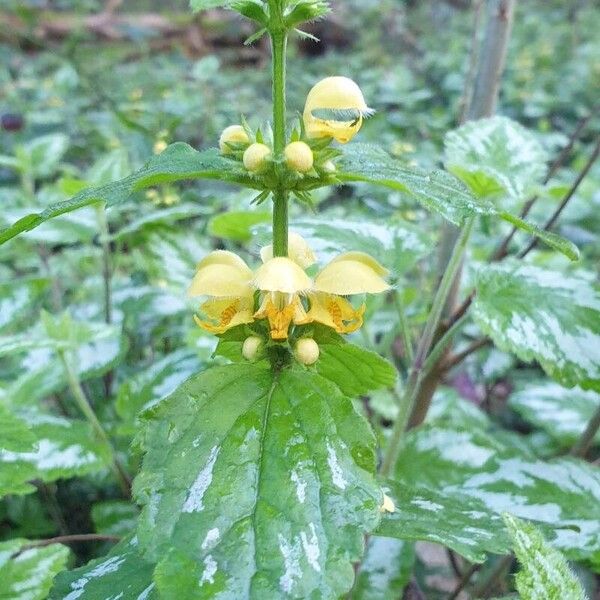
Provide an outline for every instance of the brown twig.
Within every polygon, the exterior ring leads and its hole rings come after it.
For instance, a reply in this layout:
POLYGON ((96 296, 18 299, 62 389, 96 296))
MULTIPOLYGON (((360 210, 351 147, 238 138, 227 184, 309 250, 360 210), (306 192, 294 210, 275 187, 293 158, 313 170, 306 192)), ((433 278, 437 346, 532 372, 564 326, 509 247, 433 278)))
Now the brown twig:
POLYGON ((593 442, 597 433, 600 428, 600 406, 598 408, 588 423, 583 433, 570 451, 570 455, 583 458, 586 454, 593 442))
POLYGON ((468 584, 473 575, 481 568, 481 564, 473 564, 463 575, 451 594, 448 598, 448 600, 455 600, 463 590, 468 584))
MULTIPOLYGON (((592 109, 588 115, 579 120, 575 129, 571 135, 567 143, 550 167, 541 184, 545 185, 548 183, 564 163, 571 151, 575 143, 586 126, 600 109, 600 104, 592 109)), ((510 232, 503 240, 491 257, 489 262, 494 262, 500 260, 506 256, 508 252, 508 247, 514 236, 520 230, 514 225, 510 232)), ((520 218, 525 218, 539 198, 537 194, 527 200, 523 206, 520 213, 520 218)))
POLYGON ((117 536, 105 534, 99 534, 92 533, 88 534, 75 534, 63 535, 40 540, 36 540, 24 545, 10 557, 14 558, 25 551, 30 549, 49 546, 49 545, 61 543, 65 544, 70 543, 97 541, 105 541, 118 542, 121 538, 117 536))
MULTIPOLYGON (((600 137, 588 161, 573 183, 571 187, 551 216, 543 226, 542 229, 548 231, 553 227, 564 209, 575 193, 581 183, 589 171, 600 154, 600 137)), ((536 237, 531 240, 531 241, 517 256, 521 258, 525 257, 528 253, 536 247, 540 239, 536 237)))
POLYGON ((462 362, 467 357, 481 348, 492 343, 490 339, 486 337, 482 337, 472 342, 466 349, 447 358, 440 366, 440 371, 447 372, 462 362))

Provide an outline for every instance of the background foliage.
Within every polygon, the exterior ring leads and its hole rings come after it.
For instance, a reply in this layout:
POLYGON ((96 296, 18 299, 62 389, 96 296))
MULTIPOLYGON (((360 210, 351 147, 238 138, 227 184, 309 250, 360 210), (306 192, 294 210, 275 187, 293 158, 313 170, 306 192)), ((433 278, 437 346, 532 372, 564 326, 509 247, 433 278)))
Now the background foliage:
MULTIPOLYGON (((565 457, 600 404, 598 267, 599 263, 600 168, 593 165, 554 230, 578 246, 582 259, 575 263, 541 244, 522 267, 510 261, 491 267, 485 263, 511 225, 494 217, 505 211, 515 215, 531 193, 540 196, 528 219, 543 224, 586 163, 600 132, 597 106, 600 81, 600 12, 594 2, 519 2, 498 109, 508 119, 455 130, 461 114, 473 18, 465 2, 351 1, 334 3, 332 16, 311 28, 322 44, 295 39, 290 49, 289 112, 300 111, 308 88, 322 76, 342 73, 357 80, 377 114, 361 129, 361 142, 377 141, 403 165, 430 171, 445 165, 488 205, 473 234, 462 292, 479 287, 473 310, 455 340, 458 353, 486 334, 491 340, 446 374, 425 424, 407 434, 394 475, 382 483, 399 510, 381 521, 359 569, 352 598, 397 598, 407 584, 421 588, 428 598, 446 598, 470 566, 480 564, 468 597, 513 593, 536 599, 535 585, 548 579, 561 598, 595 597, 600 563, 600 482, 597 435, 585 459, 565 457), (585 116, 595 110, 565 161, 546 185, 546 170, 585 116), (492 577, 512 548, 523 567, 505 564, 518 578, 492 577), (547 560, 554 574, 534 571, 547 560), (516 518, 535 520, 538 530, 516 518)), ((225 338, 219 344, 194 326, 185 291, 199 258, 215 247, 231 249, 254 261, 268 236, 269 212, 249 206, 253 195, 223 183, 200 181, 159 185, 150 168, 149 188, 110 196, 113 207, 105 213, 92 204, 53 219, 2 246, 0 261, 0 584, 0 598, 46 598, 59 571, 51 597, 62 598, 75 590, 94 600, 122 588, 130 599, 185 593, 182 571, 197 579, 185 540, 163 557, 158 547, 141 557, 134 534, 139 510, 128 487, 147 451, 144 476, 136 482, 135 499, 145 506, 163 472, 161 446, 167 433, 151 419, 158 412, 179 428, 184 395, 155 406, 189 377, 211 363, 227 374, 227 363, 239 360, 240 340, 225 338), (80 393, 89 400, 111 441, 103 440, 83 417, 80 393), (68 545, 35 541, 90 533, 99 535, 68 545)), ((271 116, 268 49, 263 42, 239 50, 249 32, 240 21, 217 11, 190 18, 185 2, 127 2, 122 12, 141 14, 156 10, 182 30, 170 38, 140 20, 117 25, 111 35, 75 25, 59 36, 43 24, 96 13, 104 8, 97 1, 7 2, 0 13, 1 227, 88 188, 120 179, 141 168, 152 154, 159 165, 165 144, 180 140, 196 148, 214 146, 221 130, 244 114, 254 127, 271 116)), ((364 349, 388 358, 403 375, 410 365, 397 314, 402 305, 412 336, 423 326, 436 282, 436 252, 443 216, 458 219, 466 209, 457 195, 416 200, 400 187, 375 187, 361 183, 316 191, 319 218, 294 205, 291 228, 307 238, 324 261, 341 250, 358 249, 371 253, 394 273, 398 296, 371 300, 365 329, 353 337, 344 373, 339 373, 340 346, 324 337, 318 372, 287 385, 317 388, 333 378, 334 422, 347 414, 346 395, 369 421, 383 446, 398 410, 393 372, 364 349)), ((360 420, 349 425, 343 439, 354 453, 352 475, 358 479, 375 459, 373 441, 360 436, 360 420)), ((344 557, 332 548, 333 571, 347 572, 360 553, 360 542, 346 532, 344 557)), ((362 502, 339 494, 326 500, 332 513, 338 507, 348 521, 361 519, 362 502)), ((141 516, 169 539, 172 518, 168 497, 151 521, 148 505, 141 516)), ((346 165, 359 181, 374 179, 357 146, 355 164, 346 165)), ((329 579, 323 597, 342 593, 345 584, 329 579)), ((516 254, 530 239, 518 232, 509 250, 516 254)), ((183 522, 201 542, 208 534, 191 520, 183 522)), ((206 409, 219 412, 226 399, 210 398, 206 409)), ((225 480, 223 497, 237 493, 225 480)), ((366 484, 374 503, 378 486, 366 484)), ((282 466, 269 466, 276 482, 282 466)), ((257 386, 255 378, 239 385, 257 386)))

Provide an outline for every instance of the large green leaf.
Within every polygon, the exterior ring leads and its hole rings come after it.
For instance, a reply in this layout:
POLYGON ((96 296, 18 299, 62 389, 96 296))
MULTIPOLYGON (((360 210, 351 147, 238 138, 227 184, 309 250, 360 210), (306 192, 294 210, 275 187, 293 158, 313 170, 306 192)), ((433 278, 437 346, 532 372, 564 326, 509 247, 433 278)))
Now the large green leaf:
POLYGON ((456 130, 448 132, 445 137, 445 167, 462 180, 476 196, 483 197, 504 194, 515 200, 520 200, 540 183, 545 173, 548 157, 537 138, 529 131, 516 122, 506 117, 497 116, 468 122, 456 130))
POLYGON ((351 595, 352 600, 394 600, 402 597, 402 593, 412 574, 415 560, 415 554, 413 544, 396 539, 376 536, 371 536, 368 542, 365 556, 360 565, 355 586, 351 595))
POLYGON ((65 567, 70 553, 68 548, 59 544, 52 544, 44 547, 24 548, 30 541, 23 539, 14 539, 0 543, 0 600, 46 600, 55 575, 65 567))
POLYGON ((36 489, 27 482, 35 479, 50 482, 58 479, 84 475, 105 468, 110 458, 109 452, 102 442, 96 440, 88 423, 40 413, 32 410, 20 413, 21 418, 26 421, 35 440, 34 448, 18 451, 0 448, 0 495, 12 493, 28 493, 36 489))
POLYGON ((240 166, 239 163, 221 156, 216 148, 198 152, 185 143, 174 143, 160 154, 150 159, 144 167, 125 179, 98 187, 86 189, 68 200, 51 205, 41 212, 30 214, 20 219, 10 227, 0 231, 0 245, 20 233, 33 229, 44 222, 57 216, 97 202, 103 202, 108 207, 122 203, 136 191, 163 183, 189 179, 215 179, 256 188, 256 184, 240 166))
POLYGON ((320 357, 315 366, 316 372, 335 384, 346 396, 355 397, 377 389, 394 387, 397 377, 397 372, 393 365, 376 353, 354 344, 347 342, 344 338, 326 326, 312 326, 315 341, 319 344, 320 352, 320 357))
POLYGON ((125 537, 135 530, 139 509, 132 503, 125 500, 107 500, 94 503, 92 507, 91 515, 96 531, 103 534, 125 537))
MULTIPOLYGON (((361 251, 370 254, 395 274, 401 274, 412 268, 417 260, 427 255, 431 250, 431 240, 424 230, 399 221, 386 222, 363 219, 333 217, 324 213, 318 217, 294 219, 290 224, 290 230, 303 236, 315 253, 322 266, 342 252, 353 251, 361 251)), ((255 228, 257 240, 262 246, 271 243, 271 229, 263 226, 255 228)))
MULTIPOLYGON (((397 376, 397 372, 393 365, 376 353, 354 344, 347 342, 342 336, 325 326, 315 324, 307 327, 307 331, 319 345, 320 353, 318 360, 313 367, 315 371, 328 380, 334 383, 346 396, 355 397, 373 390, 394 387, 397 376)), ((236 362, 245 362, 241 353, 243 343, 248 335, 244 326, 232 329, 221 336, 215 354, 236 362)))
POLYGON ((449 173, 442 171, 435 171, 428 173, 412 168, 407 168, 379 147, 360 144, 353 144, 341 160, 341 170, 337 177, 342 181, 359 181, 368 182, 404 192, 414 197, 428 209, 436 212, 458 226, 466 217, 476 215, 494 215, 539 238, 552 248, 564 254, 573 261, 579 259, 579 251, 573 243, 551 232, 544 231, 535 225, 494 206, 486 197, 476 198, 464 184, 449 173))
POLYGON ((141 471, 134 484, 135 496, 144 507, 138 529, 140 544, 149 559, 162 559, 157 570, 157 582, 163 598, 240 598, 337 597, 351 588, 353 577, 352 561, 362 555, 363 533, 376 527, 383 494, 371 475, 375 468, 374 439, 365 421, 336 387, 314 372, 293 366, 276 373, 250 363, 211 368, 184 383, 178 390, 150 410, 143 444, 147 450, 141 471), (188 575, 177 579, 182 567, 188 575))
POLYGON ((108 600, 109 598, 121 600, 158 600, 152 577, 153 565, 141 558, 138 551, 138 540, 134 537, 120 542, 104 557, 92 561, 86 565, 77 569, 61 573, 57 577, 50 596, 50 600, 108 600))
POLYGON ((587 598, 580 583, 570 569, 563 555, 546 541, 541 533, 530 523, 525 522, 509 514, 505 514, 504 518, 511 538, 515 554, 519 561, 521 568, 515 579, 517 591, 524 600, 586 600, 587 598))
MULTIPOLYGON (((567 389, 555 383, 545 381, 528 385, 511 395, 509 401, 511 407, 530 423, 544 430, 565 446, 570 446, 577 440, 600 405, 600 395, 592 390, 584 391, 577 387, 567 389)), ((595 438, 595 443, 600 445, 600 431, 595 438)))
POLYGON ((271 213, 267 211, 228 211, 217 215, 210 220, 208 226, 208 230, 211 235, 231 240, 236 242, 245 243, 251 240, 252 234, 252 227, 260 223, 265 223, 271 221, 271 213))
POLYGON ((10 412, 8 408, 0 403, 0 422, 2 426, 0 429, 0 449, 21 452, 33 450, 33 446, 36 438, 30 430, 26 421, 10 412))
POLYGON ((380 535, 405 540, 425 540, 441 544, 454 550, 472 562, 484 562, 487 553, 504 554, 511 548, 500 515, 487 507, 480 499, 446 491, 442 492, 422 486, 415 486, 407 481, 395 481, 387 480, 385 493, 393 499, 396 508, 394 512, 385 514, 376 533, 380 535))
POLYGON ((399 458, 396 473, 397 479, 409 482, 414 486, 425 486, 454 498, 477 499, 490 511, 500 514, 507 511, 522 518, 532 519, 545 524, 545 528, 555 532, 554 544, 574 559, 586 559, 600 565, 600 471, 595 467, 577 459, 563 458, 545 462, 522 452, 512 445, 507 445, 476 429, 462 430, 435 425, 418 428, 408 434, 399 458))
POLYGON ((493 214, 495 210, 492 204, 483 200, 477 200, 469 191, 465 185, 452 175, 440 170, 429 173, 418 169, 406 166, 392 157, 380 147, 363 144, 352 144, 344 154, 340 166, 340 171, 336 176, 342 181, 360 181, 373 183, 404 192, 414 197, 428 209, 438 213, 456 225, 460 224, 464 218, 473 214, 493 214))
POLYGON ((537 360, 548 374, 567 387, 578 385, 585 389, 600 391, 600 295, 588 278, 572 275, 568 276, 536 267, 512 262, 489 265, 479 271, 477 279, 477 293, 473 308, 475 318, 481 328, 501 349, 512 352, 525 361, 537 360))

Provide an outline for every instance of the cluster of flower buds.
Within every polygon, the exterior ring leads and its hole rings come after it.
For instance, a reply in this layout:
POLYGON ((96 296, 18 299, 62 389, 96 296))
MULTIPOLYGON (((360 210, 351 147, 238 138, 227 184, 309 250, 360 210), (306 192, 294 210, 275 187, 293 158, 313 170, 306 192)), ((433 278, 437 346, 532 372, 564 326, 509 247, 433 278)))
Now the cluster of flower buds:
MULTIPOLYGON (((373 112, 367 105, 360 89, 356 83, 349 78, 337 76, 323 79, 312 88, 307 97, 300 127, 294 130, 281 158, 290 175, 298 177, 328 177, 335 173, 336 168, 333 159, 339 154, 329 146, 333 140, 343 144, 349 142, 360 129, 364 118, 373 112)), ((222 154, 241 161, 248 172, 256 176, 263 175, 268 172, 279 157, 274 157, 271 141, 264 138, 262 132, 253 133, 246 123, 227 127, 220 136, 219 145, 222 154)))

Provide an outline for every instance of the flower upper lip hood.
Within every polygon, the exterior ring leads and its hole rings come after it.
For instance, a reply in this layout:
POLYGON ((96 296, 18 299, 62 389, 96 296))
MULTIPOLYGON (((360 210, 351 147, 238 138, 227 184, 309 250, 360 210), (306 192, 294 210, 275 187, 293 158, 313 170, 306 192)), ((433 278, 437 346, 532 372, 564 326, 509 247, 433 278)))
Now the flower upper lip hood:
POLYGON ((211 297, 200 308, 212 320, 203 321, 196 317, 196 322, 205 329, 214 333, 221 333, 232 327, 257 320, 267 319, 273 340, 287 339, 289 326, 318 322, 334 329, 340 333, 349 333, 361 327, 365 304, 355 309, 344 296, 369 293, 381 293, 391 288, 384 278, 389 272, 370 255, 360 252, 346 252, 333 259, 312 280, 303 270, 312 264, 315 257, 305 240, 296 233, 289 237, 289 257, 272 257, 271 247, 262 248, 261 255, 264 262, 254 273, 239 256, 227 251, 213 251, 200 262, 189 291, 190 296, 204 295, 211 297), (254 291, 261 293, 258 310, 254 310, 254 291))
POLYGON ((309 138, 330 137, 341 143, 347 143, 361 129, 363 117, 372 114, 373 110, 368 107, 359 86, 352 80, 346 77, 335 76, 326 78, 318 82, 310 91, 306 100, 303 116, 304 125, 309 138), (343 120, 319 118, 315 112, 320 110, 343 111, 351 111, 357 115, 348 120, 343 120))

